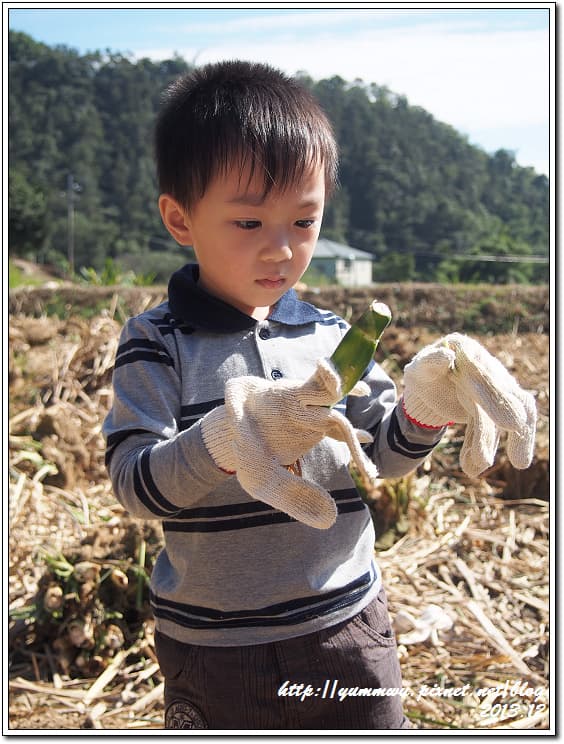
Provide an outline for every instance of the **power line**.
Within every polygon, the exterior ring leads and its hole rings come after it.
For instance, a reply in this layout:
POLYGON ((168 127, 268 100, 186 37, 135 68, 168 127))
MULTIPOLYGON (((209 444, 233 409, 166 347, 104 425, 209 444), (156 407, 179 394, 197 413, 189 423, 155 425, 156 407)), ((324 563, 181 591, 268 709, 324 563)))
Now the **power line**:
MULTIPOLYGON (((453 254, 451 255, 442 255, 441 258, 455 258, 459 260, 495 262, 520 263, 532 263, 549 264, 549 258, 544 256, 534 255, 527 255, 523 256, 515 255, 477 255, 453 254)), ((436 256, 439 254, 431 254, 436 256)))
POLYGON ((481 262, 529 263, 548 264, 550 260, 547 256, 537 255, 509 255, 505 254, 501 255, 481 254, 442 253, 430 251, 423 251, 404 249, 400 250, 390 251, 390 253, 398 253, 402 255, 411 255, 415 258, 421 257, 432 258, 438 260, 447 260, 454 259, 464 261, 481 262))

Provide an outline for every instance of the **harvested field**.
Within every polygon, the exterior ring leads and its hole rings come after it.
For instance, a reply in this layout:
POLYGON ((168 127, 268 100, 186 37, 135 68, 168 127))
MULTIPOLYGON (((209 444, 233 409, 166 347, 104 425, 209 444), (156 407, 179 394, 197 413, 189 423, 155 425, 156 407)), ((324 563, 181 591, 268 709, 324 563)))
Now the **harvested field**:
MULTIPOLYGON (((160 524, 134 522, 114 499, 105 471, 101 424, 111 402, 111 373, 119 329, 127 314, 135 313, 163 298, 164 291, 93 292, 68 296, 42 288, 13 294, 10 300, 9 379, 10 404, 9 599, 9 728, 20 731, 86 729, 129 731, 162 728, 162 681, 153 648, 152 626, 147 597, 147 580, 161 543, 160 524), (47 306, 66 309, 58 315, 46 314, 47 306)), ((507 461, 502 444, 493 467, 480 479, 470 479, 458 469, 458 456, 463 430, 453 426, 428 462, 410 477, 380 484, 368 497, 378 530, 378 558, 385 577, 391 613, 395 621, 404 680, 406 713, 420 729, 532 730, 549 728, 549 355, 547 299, 535 293, 536 311, 524 312, 534 293, 522 300, 513 288, 510 328, 506 332, 482 334, 456 324, 456 316, 470 318, 478 300, 469 293, 465 312, 462 296, 443 288, 440 303, 435 302, 435 326, 422 317, 432 312, 432 297, 416 299, 395 289, 372 293, 390 304, 398 321, 387 330, 377 356, 399 385, 403 366, 421 346, 454 329, 473 333, 535 395, 540 415, 534 462, 527 471, 516 471, 507 461), (417 324, 409 325, 408 307, 417 324)), ((334 292, 305 297, 353 318, 368 295, 334 292)))

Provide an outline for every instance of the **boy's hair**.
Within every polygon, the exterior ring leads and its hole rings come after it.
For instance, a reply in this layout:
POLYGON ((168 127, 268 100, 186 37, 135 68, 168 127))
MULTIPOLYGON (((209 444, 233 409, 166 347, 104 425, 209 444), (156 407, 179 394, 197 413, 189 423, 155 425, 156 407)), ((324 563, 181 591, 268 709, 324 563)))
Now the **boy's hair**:
POLYGON ((267 65, 236 60, 211 64, 198 68, 176 80, 166 91, 155 128, 155 154, 160 192, 169 194, 188 210, 202 197, 213 179, 234 167, 250 166, 251 178, 256 169, 264 174, 264 197, 273 187, 282 190, 296 183, 311 165, 320 165, 325 171, 326 196, 331 194, 336 184, 338 156, 335 138, 329 120, 311 93, 298 81, 267 65))

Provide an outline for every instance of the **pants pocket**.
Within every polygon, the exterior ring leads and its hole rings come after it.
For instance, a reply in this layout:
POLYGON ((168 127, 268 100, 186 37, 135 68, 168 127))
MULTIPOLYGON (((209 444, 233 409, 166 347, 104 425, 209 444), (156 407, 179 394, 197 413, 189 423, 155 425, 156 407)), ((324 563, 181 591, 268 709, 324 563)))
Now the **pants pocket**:
POLYGON ((358 630, 363 633, 371 640, 382 646, 392 646, 396 645, 396 640, 389 614, 387 600, 384 588, 381 588, 380 592, 372 602, 351 620, 352 625, 358 630))
POLYGON ((161 671, 166 680, 173 681, 188 676, 195 662, 196 648, 192 645, 180 642, 165 635, 158 631, 155 631, 155 650, 161 671))

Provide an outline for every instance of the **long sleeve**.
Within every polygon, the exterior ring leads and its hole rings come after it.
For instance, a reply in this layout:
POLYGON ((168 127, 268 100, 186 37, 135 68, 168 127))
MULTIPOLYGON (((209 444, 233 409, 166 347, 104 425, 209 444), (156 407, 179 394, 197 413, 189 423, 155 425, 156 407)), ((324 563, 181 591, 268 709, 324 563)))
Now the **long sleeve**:
POLYGON ((403 411, 394 383, 378 364, 372 363, 363 379, 370 387, 373 394, 366 398, 348 397, 347 414, 355 426, 369 431, 374 438, 374 443, 367 449, 367 453, 374 461, 382 478, 400 477, 414 470, 429 454, 440 441, 445 430, 429 430, 419 427, 408 420, 403 411))
POLYGON ((137 318, 127 322, 122 332, 116 357, 113 378, 114 401, 103 427, 107 442, 106 462, 116 497, 132 515, 147 519, 170 518, 209 492, 227 477, 214 464, 203 443, 198 421, 183 430, 183 415, 181 381, 178 374, 179 362, 175 345, 166 341, 173 336, 162 332, 164 325, 137 318))

